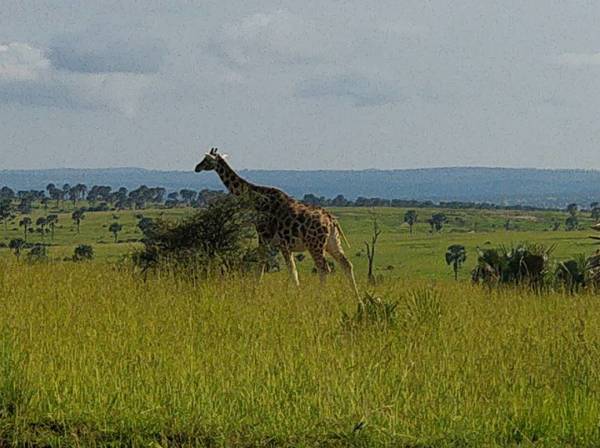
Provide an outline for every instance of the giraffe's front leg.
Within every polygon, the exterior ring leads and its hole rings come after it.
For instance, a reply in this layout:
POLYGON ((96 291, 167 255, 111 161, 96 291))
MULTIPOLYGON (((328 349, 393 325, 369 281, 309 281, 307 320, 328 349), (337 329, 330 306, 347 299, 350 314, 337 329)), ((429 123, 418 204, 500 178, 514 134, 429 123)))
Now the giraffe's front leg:
POLYGON ((288 268, 289 273, 293 281, 296 286, 300 286, 299 281, 298 274, 294 258, 292 252, 286 248, 281 247, 281 252, 284 259, 288 268))

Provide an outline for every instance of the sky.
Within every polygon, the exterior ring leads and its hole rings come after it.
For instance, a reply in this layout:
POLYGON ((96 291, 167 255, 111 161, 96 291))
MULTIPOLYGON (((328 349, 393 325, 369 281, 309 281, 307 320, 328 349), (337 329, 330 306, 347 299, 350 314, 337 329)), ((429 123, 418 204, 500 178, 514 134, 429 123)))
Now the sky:
POLYGON ((168 170, 191 170, 211 146, 219 147, 237 168, 266 169, 392 169, 450 166, 483 166, 600 169, 600 2, 553 0, 503 1, 305 0, 301 1, 69 0, 3 0, 0 11, 0 169, 135 167, 168 170))

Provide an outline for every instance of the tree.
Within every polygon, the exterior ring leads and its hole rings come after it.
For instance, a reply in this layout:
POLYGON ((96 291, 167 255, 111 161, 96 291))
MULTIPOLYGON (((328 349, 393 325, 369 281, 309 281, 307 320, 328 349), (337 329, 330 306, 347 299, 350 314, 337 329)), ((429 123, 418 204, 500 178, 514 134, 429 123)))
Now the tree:
POLYGON ((63 199, 67 197, 68 197, 69 193, 70 193, 71 187, 69 183, 65 183, 62 188, 62 195, 63 199))
POLYGON ((375 278, 373 273, 374 269, 374 264, 375 252, 376 244, 380 234, 381 234, 381 230, 378 224, 377 217, 373 215, 372 222, 373 228, 372 233, 371 242, 365 241, 366 253, 368 261, 368 281, 371 285, 375 283, 375 278))
POLYGON ((566 210, 569 215, 574 216, 577 214, 578 208, 578 204, 574 203, 569 203, 566 209, 566 210))
POLYGON ((16 257, 19 259, 21 254, 21 251, 25 245, 26 244, 24 240, 20 238, 16 238, 18 239, 12 239, 9 243, 9 249, 11 249, 16 257))
POLYGON ((14 190, 6 186, 3 186, 0 190, 0 199, 7 199, 12 201, 16 196, 14 190))
POLYGON ((94 251, 92 246, 84 244, 81 244, 74 249, 74 253, 71 259, 75 262, 85 261, 93 259, 94 255, 94 251))
POLYGON ((69 200, 72 201, 74 207, 76 205, 77 201, 79 198, 79 192, 75 185, 74 187, 69 188, 68 194, 69 200))
POLYGON ((25 243, 27 240, 27 236, 29 232, 32 222, 31 218, 27 216, 25 216, 20 220, 19 225, 21 227, 23 227, 24 231, 24 237, 25 243))
POLYGON ((153 218, 143 217, 139 219, 137 226, 141 231, 144 234, 149 233, 147 232, 151 230, 151 227, 155 225, 153 218))
POLYGON ((123 227, 122 225, 116 222, 115 222, 110 225, 108 230, 114 235, 114 240, 116 244, 118 241, 118 233, 122 231, 123 227))
POLYGON ((189 205, 190 204, 196 199, 197 193, 196 191, 187 189, 181 189, 179 193, 181 197, 184 202, 189 205))
POLYGON ((71 216, 77 228, 77 234, 81 233, 80 232, 80 225, 82 220, 85 219, 85 213, 83 209, 78 209, 73 211, 71 216))
POLYGON ((565 223, 565 229, 568 231, 572 231, 577 229, 578 225, 578 220, 577 216, 573 215, 571 215, 566 218, 565 223))
POLYGON ((46 217, 47 225, 49 226, 51 233, 51 241, 54 241, 55 231, 55 227, 59 220, 58 215, 54 214, 51 214, 46 217))
POLYGON ((436 213, 432 215, 432 217, 426 221, 430 224, 432 234, 435 231, 439 232, 442 230, 443 226, 447 221, 447 216, 443 213, 436 213))
POLYGON ((466 250, 464 246, 457 244, 448 247, 445 256, 445 258, 447 265, 452 265, 454 273, 455 280, 458 280, 458 271, 462 265, 466 261, 467 255, 466 250))
POLYGON ((416 211, 414 210, 407 210, 405 214, 404 215, 404 222, 408 224, 409 226, 409 233, 412 234, 413 232, 413 227, 416 222, 417 222, 418 216, 416 211))
POLYGON ((8 229, 7 226, 9 220, 13 218, 12 209, 12 203, 10 199, 5 198, 0 200, 0 220, 4 225, 4 237, 6 237, 8 229))
POLYGON ((600 207, 597 206, 591 209, 591 218, 595 220, 596 222, 600 221, 600 207))
POLYGON ((46 246, 42 244, 34 244, 29 251, 26 256, 28 262, 32 263, 39 262, 47 261, 48 258, 46 246))
POLYGON ((255 225, 256 218, 242 198, 227 195, 209 203, 206 207, 176 223, 157 218, 152 225, 144 226, 143 249, 134 254, 133 262, 145 272, 151 269, 160 269, 165 261, 169 266, 178 265, 182 272, 192 275, 203 275, 209 272, 229 272, 254 268, 264 262, 258 249, 253 247, 256 237, 255 225))
POLYGON ((46 227, 48 223, 46 218, 44 217, 39 217, 36 221, 36 226, 38 227, 43 240, 44 240, 46 231, 46 227))

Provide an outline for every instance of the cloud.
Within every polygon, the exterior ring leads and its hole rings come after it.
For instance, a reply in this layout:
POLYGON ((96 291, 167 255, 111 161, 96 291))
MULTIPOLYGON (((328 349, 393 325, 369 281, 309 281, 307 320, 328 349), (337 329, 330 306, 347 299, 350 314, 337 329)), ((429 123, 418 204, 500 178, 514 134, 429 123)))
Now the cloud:
POLYGON ((243 67, 255 64, 261 64, 266 61, 287 64, 295 64, 318 60, 323 55, 315 40, 317 33, 316 25, 308 20, 284 10, 279 10, 269 13, 259 13, 244 17, 238 22, 224 24, 209 44, 209 48, 213 54, 220 58, 227 64, 234 67, 243 67))
POLYGON ((564 53, 555 58, 555 62, 559 65, 571 67, 600 66, 600 53, 564 53))
POLYGON ((27 44, 14 42, 16 43, 0 44, 0 80, 15 80, 30 81, 38 78, 42 72, 49 68, 49 62, 45 57, 42 51, 27 44))
POLYGON ((135 44, 132 42, 123 40, 108 43, 100 47, 96 46, 91 47, 82 45, 75 41, 64 42, 51 46, 48 52, 48 57, 53 66, 57 69, 81 73, 120 73, 143 74, 153 74, 158 72, 163 62, 165 51, 160 42, 140 43, 135 44))
MULTIPOLYGON (((54 65, 49 51, 26 43, 14 42, 0 46, 0 103, 13 103, 29 106, 55 107, 69 109, 105 109, 122 113, 130 116, 134 114, 139 100, 152 81, 152 76, 148 73, 128 72, 117 57, 117 63, 110 65, 106 58, 93 65, 99 72, 79 70, 65 70, 54 65), (123 71, 114 71, 120 66, 123 71), (112 67, 112 71, 104 70, 112 67)), ((149 68, 153 65, 145 65, 149 68)))
POLYGON ((355 75, 342 75, 320 79, 313 79, 301 82, 297 87, 296 92, 297 96, 305 98, 312 98, 333 97, 337 98, 348 99, 353 102, 356 106, 377 106, 401 101, 402 97, 396 86, 390 82, 378 79, 355 75))

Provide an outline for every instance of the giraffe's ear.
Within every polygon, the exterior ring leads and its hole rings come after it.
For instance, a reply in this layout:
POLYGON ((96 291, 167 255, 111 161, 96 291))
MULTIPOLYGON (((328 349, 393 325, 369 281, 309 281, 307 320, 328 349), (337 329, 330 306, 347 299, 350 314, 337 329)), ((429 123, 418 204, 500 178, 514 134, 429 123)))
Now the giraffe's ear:
POLYGON ((211 147, 210 154, 214 156, 215 155, 217 154, 218 149, 215 147, 213 147, 212 149, 211 147))

